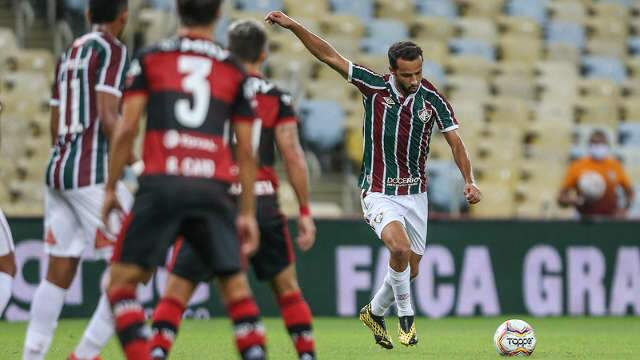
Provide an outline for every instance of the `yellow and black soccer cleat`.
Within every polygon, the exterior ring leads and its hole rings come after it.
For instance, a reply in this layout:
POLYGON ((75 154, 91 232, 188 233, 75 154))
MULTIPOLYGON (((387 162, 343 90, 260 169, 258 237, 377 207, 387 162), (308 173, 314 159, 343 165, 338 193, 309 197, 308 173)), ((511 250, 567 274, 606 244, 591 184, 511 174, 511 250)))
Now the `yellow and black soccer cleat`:
POLYGON ((414 318, 414 316, 404 316, 399 318, 399 342, 406 346, 412 346, 418 343, 417 333, 414 318))
POLYGON ((369 328, 373 334, 375 340, 377 344, 386 349, 393 349, 393 344, 389 335, 386 328, 385 322, 383 316, 378 316, 374 315, 371 311, 371 305, 367 304, 366 306, 362 308, 360 312, 359 317, 363 324, 369 328))

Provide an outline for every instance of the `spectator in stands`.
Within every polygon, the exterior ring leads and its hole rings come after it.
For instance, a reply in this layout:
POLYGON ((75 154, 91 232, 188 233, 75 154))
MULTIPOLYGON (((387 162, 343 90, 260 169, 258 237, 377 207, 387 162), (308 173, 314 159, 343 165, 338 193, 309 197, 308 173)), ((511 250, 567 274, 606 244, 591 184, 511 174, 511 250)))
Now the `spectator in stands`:
POLYGON ((595 130, 590 136, 588 148, 588 155, 573 162, 569 167, 558 198, 558 203, 562 206, 574 206, 582 217, 592 217, 597 216, 625 218, 635 196, 632 184, 619 161, 611 156, 609 143, 605 132, 601 130, 595 130), (625 196, 623 207, 618 198, 618 188, 623 190, 625 196))

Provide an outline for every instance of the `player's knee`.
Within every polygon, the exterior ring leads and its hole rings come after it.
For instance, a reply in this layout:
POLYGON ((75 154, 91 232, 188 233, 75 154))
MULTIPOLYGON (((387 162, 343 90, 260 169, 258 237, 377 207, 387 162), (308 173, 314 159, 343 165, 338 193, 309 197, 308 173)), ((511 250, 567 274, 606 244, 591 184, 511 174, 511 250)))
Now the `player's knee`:
POLYGON ((276 276, 272 281, 272 288, 274 292, 277 296, 281 296, 301 291, 294 272, 285 270, 276 276))
POLYGON ((409 259, 411 251, 409 242, 403 241, 393 241, 388 244, 388 248, 390 252, 391 257, 397 259, 409 259))
POLYGON ((112 265, 109 275, 109 281, 108 290, 113 290, 114 288, 127 287, 136 287, 138 284, 146 281, 150 275, 149 272, 140 267, 134 265, 117 263, 112 265))

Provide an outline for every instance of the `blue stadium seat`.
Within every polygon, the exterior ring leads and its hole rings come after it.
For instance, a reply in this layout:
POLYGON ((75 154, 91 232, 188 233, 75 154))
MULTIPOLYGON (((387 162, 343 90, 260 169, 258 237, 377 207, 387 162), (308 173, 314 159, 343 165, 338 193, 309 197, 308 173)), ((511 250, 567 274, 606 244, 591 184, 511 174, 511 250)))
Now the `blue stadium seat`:
POLYGON ((355 1, 351 0, 331 0, 331 5, 334 12, 349 15, 357 16, 366 21, 372 19, 374 16, 374 0, 359 0, 355 1))
POLYGON ((446 75, 444 70, 440 64, 427 60, 423 61, 423 77, 432 82, 442 87, 446 84, 446 75))
POLYGON ((453 54, 466 55, 479 56, 493 62, 496 58, 496 53, 494 47, 482 41, 473 39, 459 38, 454 38, 449 40, 449 45, 450 49, 453 54))
POLYGON ((619 126, 619 141, 622 146, 629 147, 633 147, 640 148, 640 123, 626 123, 619 126))
POLYGON ((367 24, 367 37, 361 41, 361 49, 366 52, 374 54, 386 54, 389 46, 398 41, 408 40, 409 34, 407 26, 402 22, 395 20, 370 20, 367 24))
POLYGON ((583 49, 586 42, 585 30, 583 26, 579 24, 571 22, 555 21, 548 23, 546 31, 548 43, 555 43, 572 45, 579 49, 583 49))
POLYGON ((416 6, 419 13, 423 15, 442 17, 446 18, 451 19, 458 17, 458 10, 456 5, 450 0, 415 0, 416 6))
POLYGON ((236 9, 244 11, 257 12, 266 12, 278 10, 282 10, 284 8, 284 4, 283 0, 234 0, 234 5, 236 9))
POLYGON ((228 41, 227 37, 229 25, 231 24, 231 19, 223 15, 216 23, 214 31, 215 41, 224 46, 228 46, 228 41))
POLYGON ((305 140, 321 150, 330 150, 334 148, 343 141, 345 126, 345 117, 343 109, 337 102, 328 100, 307 100, 300 103, 299 110, 302 120, 302 130, 305 140))
POLYGON ((628 45, 630 54, 636 56, 640 55, 640 37, 636 36, 638 37, 632 37, 628 39, 628 45))
POLYGON ((617 58, 606 57, 602 56, 584 56, 582 60, 582 68, 587 78, 600 78, 609 79, 621 85, 627 78, 627 72, 625 67, 621 60, 617 58))
POLYGON ((633 5, 634 1, 635 0, 599 0, 599 2, 604 3, 615 3, 620 4, 626 7, 630 7, 633 5))
POLYGON ((506 9, 508 14, 512 16, 519 16, 526 17, 532 19, 538 23, 541 24, 545 23, 547 18, 547 12, 546 7, 549 1, 547 0, 510 0, 507 4, 506 9))

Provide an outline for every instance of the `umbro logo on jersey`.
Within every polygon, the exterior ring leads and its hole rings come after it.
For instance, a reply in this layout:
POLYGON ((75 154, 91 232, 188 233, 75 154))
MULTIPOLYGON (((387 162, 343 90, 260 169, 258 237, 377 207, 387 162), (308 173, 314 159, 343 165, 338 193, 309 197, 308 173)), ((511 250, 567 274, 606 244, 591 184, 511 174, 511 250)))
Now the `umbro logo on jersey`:
POLYGON ((385 97, 383 98, 385 105, 385 106, 390 107, 395 105, 396 104, 394 100, 390 97, 385 97))

